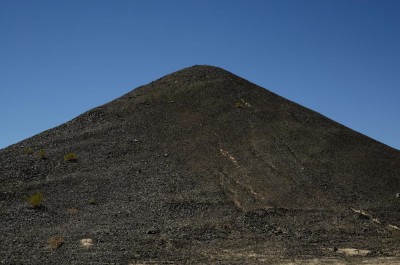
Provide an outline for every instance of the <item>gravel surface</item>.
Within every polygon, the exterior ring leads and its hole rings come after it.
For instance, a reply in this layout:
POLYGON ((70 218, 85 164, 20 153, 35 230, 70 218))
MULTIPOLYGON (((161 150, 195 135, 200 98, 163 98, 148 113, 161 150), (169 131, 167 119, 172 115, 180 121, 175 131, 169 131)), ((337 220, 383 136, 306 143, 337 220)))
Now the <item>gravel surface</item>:
POLYGON ((39 134, 0 151, 0 264, 320 264, 400 264, 400 199, 396 196, 400 191, 400 152, 341 125, 325 117, 219 68, 208 66, 193 66, 171 74, 138 88, 115 100, 91 110, 62 125, 39 134), (26 199, 38 192, 43 195, 43 201, 34 207, 26 199), (78 159, 66 162, 64 155, 74 153, 78 159))

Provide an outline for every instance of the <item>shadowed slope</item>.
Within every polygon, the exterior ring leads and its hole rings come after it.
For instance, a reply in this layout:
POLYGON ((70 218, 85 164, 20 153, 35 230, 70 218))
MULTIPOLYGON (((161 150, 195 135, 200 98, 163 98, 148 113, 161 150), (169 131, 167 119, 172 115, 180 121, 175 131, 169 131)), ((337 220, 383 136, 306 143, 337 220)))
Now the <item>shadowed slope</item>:
MULTIPOLYGON (((207 66, 194 66, 174 73, 138 88, 116 100, 87 112, 66 124, 42 133, 5 149, 0 152, 1 205, 4 212, 2 231, 6 244, 0 252, 27 259, 51 234, 62 234, 68 242, 59 249, 59 256, 51 256, 61 262, 65 254, 78 261, 79 246, 72 244, 84 236, 94 238, 98 243, 94 249, 98 258, 128 261, 163 257, 189 259, 193 255, 192 250, 179 251, 179 244, 194 244, 193 241, 177 240, 182 238, 227 237, 244 228, 236 223, 258 209, 285 209, 311 211, 346 212, 349 208, 364 209, 397 226, 398 202, 395 195, 400 189, 400 152, 356 132, 219 68, 207 66), (38 190, 45 194, 44 211, 30 211, 20 197, 38 190), (62 157, 69 152, 76 152, 80 159, 75 163, 64 162, 62 157), (148 231, 157 234, 161 232, 165 238, 154 246, 154 239, 142 235, 148 231), (48 160, 37 159, 36 154, 39 149, 46 149, 48 160), (68 208, 79 209, 78 217, 66 214, 68 208), (34 154, 24 154, 26 146, 36 150, 34 154), (89 205, 88 201, 94 197, 97 206, 89 205), (121 247, 121 240, 128 241, 121 247), (145 249, 140 248, 141 244, 147 245, 145 249)), ((247 246, 242 237, 227 244, 247 246)), ((196 256, 196 260, 212 260, 209 255, 196 256)), ((220 249, 216 246, 209 249, 220 249)))

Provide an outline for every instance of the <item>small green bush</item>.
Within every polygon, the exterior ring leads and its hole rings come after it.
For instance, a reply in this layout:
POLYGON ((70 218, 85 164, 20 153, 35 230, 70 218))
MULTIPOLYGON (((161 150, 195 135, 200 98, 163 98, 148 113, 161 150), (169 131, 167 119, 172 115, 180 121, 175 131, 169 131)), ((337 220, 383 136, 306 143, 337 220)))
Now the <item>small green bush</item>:
POLYGON ((65 155, 64 156, 64 161, 69 162, 76 162, 78 160, 78 156, 74 153, 69 153, 65 155))
POLYGON ((27 147, 24 149, 24 153, 27 154, 32 154, 34 152, 32 148, 31 147, 27 147))
POLYGON ((243 102, 239 101, 235 103, 235 107, 241 109, 243 109, 245 106, 243 102))
POLYGON ((27 196, 27 201, 30 205, 31 207, 36 209, 41 207, 44 197, 42 193, 40 192, 36 192, 38 193, 33 194, 28 197, 27 196))
POLYGON ((95 198, 92 198, 89 200, 89 204, 92 205, 96 205, 97 204, 97 200, 96 202, 95 198))
POLYGON ((47 155, 44 149, 40 149, 42 150, 39 150, 39 154, 38 152, 39 158, 45 160, 43 159, 47 159, 47 155))

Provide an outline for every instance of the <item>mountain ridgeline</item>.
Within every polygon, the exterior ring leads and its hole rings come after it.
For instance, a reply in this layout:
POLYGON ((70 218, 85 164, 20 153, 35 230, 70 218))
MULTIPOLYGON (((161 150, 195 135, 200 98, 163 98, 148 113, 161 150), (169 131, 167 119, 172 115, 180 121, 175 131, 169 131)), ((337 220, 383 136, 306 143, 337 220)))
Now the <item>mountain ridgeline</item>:
MULTIPOLYGON (((399 226, 399 199, 395 197, 400 190, 400 152, 363 135, 220 68, 208 66, 193 66, 168 75, 138 88, 111 102, 93 109, 62 125, 39 134, 0 151, 0 199, 2 215, 0 256, 7 262, 27 262, 40 264, 45 260, 62 264, 99 263, 112 261, 126 262, 161 261, 240 264, 245 261, 258 264, 257 256, 233 255, 245 246, 255 253, 268 250, 293 258, 304 252, 308 231, 324 230, 327 237, 316 239, 318 244, 331 246, 350 242, 352 237, 348 231, 355 233, 361 245, 367 245, 374 239, 377 245, 393 235, 385 230, 388 225, 399 226), (22 198, 36 192, 42 192, 44 199, 40 209, 31 209, 22 198), (63 243, 53 251, 46 247, 47 239, 59 234, 63 243), (94 244, 83 248, 79 243, 82 238, 90 238, 94 244), (72 152, 77 155, 73 162, 65 160, 63 156, 72 152), (327 228, 334 218, 339 218, 336 228, 327 228), (371 220, 359 220, 353 216, 355 212, 371 220), (38 157, 39 150, 45 150, 45 157, 38 157), (356 229, 371 229, 364 235, 356 229), (84 255, 89 249, 92 256, 84 255)), ((386 243, 388 253, 395 253, 389 246, 398 244, 398 234, 386 243)), ((312 255, 339 255, 323 253, 322 247, 312 249, 312 255)), ((273 260, 273 255, 264 254, 267 260, 273 260)))

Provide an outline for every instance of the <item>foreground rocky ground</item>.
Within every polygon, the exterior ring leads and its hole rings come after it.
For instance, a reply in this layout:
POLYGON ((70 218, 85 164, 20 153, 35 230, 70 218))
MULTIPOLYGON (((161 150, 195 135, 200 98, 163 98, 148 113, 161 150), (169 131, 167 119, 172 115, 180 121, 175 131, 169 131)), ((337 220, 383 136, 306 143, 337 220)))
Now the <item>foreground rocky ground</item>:
MULTIPOLYGON (((323 210, 291 210, 275 208, 239 213, 235 219, 218 222, 210 220, 203 223, 196 222, 187 217, 177 223, 165 223, 139 224, 126 222, 134 218, 134 212, 129 211, 129 207, 112 211, 106 216, 98 216, 99 205, 92 206, 74 211, 57 212, 44 208, 38 210, 22 209, 18 211, 2 213, 3 217, 2 239, 6 239, 1 246, 2 260, 3 264, 154 264, 202 264, 207 263, 230 264, 364 264, 400 264, 399 254, 400 232, 393 228, 375 222, 367 217, 357 214, 350 210, 341 213, 323 210), (14 222, 13 214, 26 217, 17 226, 14 222), (60 237, 60 243, 50 241, 56 237, 60 237)), ((196 217, 202 209, 200 205, 192 206, 182 203, 173 205, 173 214, 196 217)))

